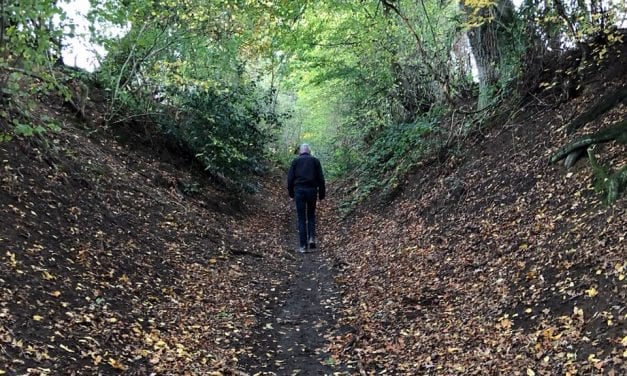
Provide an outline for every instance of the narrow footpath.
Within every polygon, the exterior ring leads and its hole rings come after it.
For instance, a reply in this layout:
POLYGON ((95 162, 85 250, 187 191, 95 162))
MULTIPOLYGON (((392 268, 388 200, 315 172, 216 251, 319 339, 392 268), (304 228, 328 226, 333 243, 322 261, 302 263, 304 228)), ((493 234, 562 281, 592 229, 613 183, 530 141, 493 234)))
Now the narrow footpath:
POLYGON ((250 354, 239 360, 240 367, 246 374, 255 375, 342 375, 347 374, 325 351, 326 344, 325 335, 330 334, 338 320, 340 299, 339 292, 333 278, 333 271, 325 256, 323 236, 319 247, 315 252, 300 254, 296 252, 297 236, 295 213, 286 210, 283 226, 285 235, 282 244, 282 251, 292 255, 293 264, 289 268, 294 272, 275 276, 278 283, 272 289, 266 305, 258 314, 258 324, 254 329, 252 335, 243 344, 247 349, 246 353, 250 354))

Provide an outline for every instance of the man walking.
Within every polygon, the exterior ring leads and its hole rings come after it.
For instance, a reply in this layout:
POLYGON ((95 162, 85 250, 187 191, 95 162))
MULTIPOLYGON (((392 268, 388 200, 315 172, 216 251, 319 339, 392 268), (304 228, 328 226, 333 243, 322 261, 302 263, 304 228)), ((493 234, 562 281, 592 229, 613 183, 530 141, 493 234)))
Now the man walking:
POLYGON ((309 144, 302 144, 299 148, 299 156, 292 161, 287 178, 289 196, 295 200, 298 218, 299 238, 299 252, 304 253, 309 249, 316 249, 315 231, 316 223, 315 213, 317 197, 321 200, 325 200, 325 182, 320 161, 311 155, 309 144))

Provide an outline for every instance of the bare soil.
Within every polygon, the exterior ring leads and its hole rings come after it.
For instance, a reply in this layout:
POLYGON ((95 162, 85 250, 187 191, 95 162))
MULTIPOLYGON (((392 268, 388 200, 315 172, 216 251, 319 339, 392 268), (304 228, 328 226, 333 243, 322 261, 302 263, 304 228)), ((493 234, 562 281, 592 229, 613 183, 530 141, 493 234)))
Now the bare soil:
POLYGON ((346 374, 346 367, 337 364, 335 359, 330 356, 326 350, 328 336, 336 331, 336 326, 340 312, 341 299, 335 282, 333 267, 329 264, 324 247, 319 247, 314 251, 303 254, 296 253, 297 238, 295 212, 291 210, 284 221, 285 240, 284 247, 295 255, 288 275, 277 275, 275 283, 266 305, 258 314, 258 324, 247 337, 243 344, 246 348, 248 356, 240 363, 243 369, 253 374, 268 375, 334 375, 346 374))

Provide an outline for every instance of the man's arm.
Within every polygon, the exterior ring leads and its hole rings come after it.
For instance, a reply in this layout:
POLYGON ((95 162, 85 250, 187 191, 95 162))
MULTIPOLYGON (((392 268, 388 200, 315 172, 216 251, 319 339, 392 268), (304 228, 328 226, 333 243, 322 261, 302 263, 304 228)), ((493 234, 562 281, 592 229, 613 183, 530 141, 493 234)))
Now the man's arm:
POLYGON ((287 183, 288 193, 290 198, 294 198, 294 177, 295 179, 294 172, 294 165, 295 165, 294 161, 293 161, 290 166, 288 173, 287 179, 287 183))
POLYGON ((318 195, 320 200, 324 200, 326 196, 326 190, 325 181, 322 169, 321 164, 318 159, 317 161, 316 159, 316 166, 318 177, 318 195))

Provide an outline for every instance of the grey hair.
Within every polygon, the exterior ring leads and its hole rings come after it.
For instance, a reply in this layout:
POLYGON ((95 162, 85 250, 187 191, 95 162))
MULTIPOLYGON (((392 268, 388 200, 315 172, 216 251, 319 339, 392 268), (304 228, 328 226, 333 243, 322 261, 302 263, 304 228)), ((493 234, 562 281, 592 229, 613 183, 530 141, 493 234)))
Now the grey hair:
POLYGON ((299 148, 299 154, 308 153, 310 153, 310 146, 308 144, 304 143, 305 144, 301 144, 299 148))

